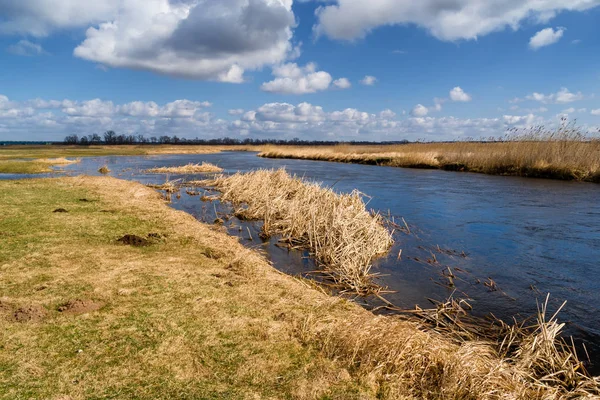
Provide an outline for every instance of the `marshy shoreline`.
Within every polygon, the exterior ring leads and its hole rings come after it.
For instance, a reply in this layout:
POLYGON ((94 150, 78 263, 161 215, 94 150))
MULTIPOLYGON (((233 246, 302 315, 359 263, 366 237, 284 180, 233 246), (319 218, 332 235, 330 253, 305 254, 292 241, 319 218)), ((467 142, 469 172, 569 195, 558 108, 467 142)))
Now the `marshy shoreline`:
POLYGON ((600 141, 518 141, 479 143, 475 142, 431 143, 419 143, 396 145, 365 145, 309 146, 264 146, 258 156, 268 158, 297 159, 349 163, 408 168, 435 169, 450 171, 480 173, 495 175, 567 180, 600 183, 600 141))
POLYGON ((540 399, 598 395, 598 381, 581 376, 565 385, 560 373, 545 380, 534 379, 539 373, 534 342, 526 342, 514 358, 503 358, 494 346, 484 341, 457 342, 423 325, 391 316, 377 316, 348 301, 328 294, 315 284, 279 273, 258 252, 246 249, 235 239, 194 219, 191 215, 171 209, 157 192, 140 184, 107 177, 82 177, 2 182, 0 233, 7 246, 0 249, 3 274, 0 278, 2 319, 5 323, 0 360, 7 367, 0 377, 6 391, 0 397, 15 398, 27 392, 28 396, 81 398, 132 392, 143 398, 167 397, 183 390, 192 398, 286 397, 300 399, 325 398, 339 399, 454 398, 490 399, 503 398, 540 399), (138 248, 118 243, 117 239, 129 234, 147 237, 150 245, 138 248), (94 304, 88 311, 63 312, 69 304, 94 304), (60 207, 68 212, 52 213, 60 207))
POLYGON ((181 154, 207 154, 228 151, 246 151, 257 152, 259 157, 270 158, 310 160, 410 168, 435 169, 450 171, 480 173, 494 175, 526 177, 600 183, 600 139, 586 137, 570 125, 564 125, 556 131, 536 133, 539 137, 519 137, 501 141, 479 142, 462 141, 443 143, 419 143, 374 145, 345 144, 312 146, 308 145, 133 145, 106 146, 6 146, 0 149, 0 173, 45 173, 50 171, 49 164, 42 162, 40 158, 71 158, 115 155, 119 156, 181 154))

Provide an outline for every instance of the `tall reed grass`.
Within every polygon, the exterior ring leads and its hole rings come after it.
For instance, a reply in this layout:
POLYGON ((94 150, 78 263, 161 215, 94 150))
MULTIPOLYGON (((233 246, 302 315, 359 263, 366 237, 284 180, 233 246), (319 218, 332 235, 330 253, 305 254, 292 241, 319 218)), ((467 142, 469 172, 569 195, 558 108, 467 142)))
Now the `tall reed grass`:
POLYGON ((381 216, 370 212, 366 207, 363 194, 357 191, 347 194, 339 194, 316 183, 308 182, 281 170, 260 170, 228 176, 222 175, 209 182, 222 193, 221 200, 232 202, 236 207, 236 215, 244 219, 262 219, 264 223, 261 234, 265 236, 282 235, 284 241, 295 247, 308 249, 313 253, 323 270, 342 290, 362 295, 378 291, 379 287, 372 280, 371 268, 373 260, 386 253, 393 243, 392 234, 383 225, 381 216))
POLYGON ((586 372, 573 349, 559 336, 563 324, 556 323, 555 315, 546 320, 547 302, 540 310, 537 321, 534 326, 528 328, 514 327, 501 344, 475 338, 452 343, 446 334, 390 316, 358 316, 352 319, 330 317, 321 319, 310 314, 298 329, 302 340, 306 343, 315 346, 330 357, 347 364, 379 384, 380 398, 399 399, 409 398, 438 399, 528 399, 544 400, 557 399, 598 399, 600 395, 600 381, 586 372))
POLYGON ((417 168, 428 168, 502 175, 509 175, 595 182, 600 183, 600 139, 584 132, 573 123, 564 121, 557 129, 548 129, 542 126, 534 127, 524 130, 513 130, 500 139, 491 138, 488 142, 417 143, 402 145, 371 145, 357 146, 345 144, 334 146, 310 147, 286 146, 265 146, 259 156, 271 158, 292 158, 417 168))
POLYGON ((205 162, 200 163, 202 164, 197 164, 191 163, 183 166, 163 167, 159 167, 146 170, 147 173, 166 174, 184 174, 207 173, 213 173, 222 172, 223 169, 215 165, 205 162))

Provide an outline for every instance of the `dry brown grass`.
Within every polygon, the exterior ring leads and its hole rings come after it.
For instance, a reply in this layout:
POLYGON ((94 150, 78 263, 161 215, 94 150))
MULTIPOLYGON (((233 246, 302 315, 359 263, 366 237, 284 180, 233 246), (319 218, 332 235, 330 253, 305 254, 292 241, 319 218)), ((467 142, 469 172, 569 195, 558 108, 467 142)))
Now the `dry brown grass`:
POLYGON ((596 182, 600 182, 600 140, 585 136, 575 127, 567 124, 555 131, 548 131, 543 128, 537 128, 505 138, 499 142, 486 142, 420 143, 401 145, 374 145, 360 146, 346 145, 314 147, 282 146, 265 146, 259 156, 274 158, 292 158, 417 168, 430 168, 501 175, 510 175, 596 182))
POLYGON ((52 165, 68 165, 80 163, 82 161, 79 159, 68 159, 64 157, 60 157, 58 158, 46 158, 36 159, 35 162, 52 165))
POLYGON ((159 167, 146 170, 147 173, 164 174, 186 174, 209 173, 215 173, 222 172, 223 169, 215 165, 205 162, 200 163, 202 164, 195 164, 191 163, 183 166, 167 167, 159 167))
POLYGON ((79 145, 11 145, 0 147, 0 160, 30 159, 72 157, 92 157, 114 155, 126 155, 130 156, 137 155, 185 154, 207 154, 230 150, 256 150, 256 147, 236 146, 205 146, 183 145, 120 145, 116 146, 104 145, 78 146, 79 145))
POLYGON ((357 191, 347 194, 338 194, 331 189, 290 175, 284 169, 278 170, 259 170, 248 173, 217 177, 209 183, 222 192, 221 200, 233 202, 236 206, 236 215, 241 216, 245 219, 259 219, 264 221, 262 232, 263 236, 281 235, 284 241, 296 247, 309 249, 329 277, 344 290, 364 295, 380 289, 372 280, 371 267, 373 260, 386 253, 393 243, 392 234, 383 226, 381 216, 370 212, 363 201, 364 195, 357 191))
POLYGON ((392 316, 377 316, 343 299, 331 297, 306 282, 279 273, 256 252, 244 248, 237 240, 196 221, 191 215, 168 208, 158 193, 139 184, 105 177, 82 177, 20 182, 0 181, 0 232, 4 241, 0 247, 0 367, 0 399, 41 398, 55 399, 116 398, 164 399, 171 398, 233 399, 400 399, 549 399, 598 398, 598 382, 582 378, 572 387, 538 379, 539 373, 516 360, 539 359, 538 340, 513 344, 512 358, 502 359, 491 343, 476 342, 453 343, 446 336, 392 316), (164 239, 140 249, 118 244, 114 240, 128 233, 144 236, 157 231, 164 239), (62 304, 87 298, 105 306, 84 314, 58 312, 62 304), (4 311, 12 306, 42 311, 40 320, 24 322, 8 318, 4 311), (65 215, 50 212, 58 206, 70 209, 65 215), (81 203, 81 197, 95 200, 81 203))

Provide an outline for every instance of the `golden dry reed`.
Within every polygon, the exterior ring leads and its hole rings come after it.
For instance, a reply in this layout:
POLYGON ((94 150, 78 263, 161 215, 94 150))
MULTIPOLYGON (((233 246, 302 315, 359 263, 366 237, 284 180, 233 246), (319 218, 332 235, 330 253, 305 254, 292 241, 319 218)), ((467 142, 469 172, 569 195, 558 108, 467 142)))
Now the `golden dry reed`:
POLYGON ((195 164, 191 163, 184 166, 170 167, 165 167, 153 168, 146 171, 147 173, 166 174, 184 174, 207 173, 216 173, 221 172, 224 170, 217 166, 210 163, 202 162, 202 164, 195 164))
POLYGON ((372 379, 379 387, 379 397, 387 399, 524 399, 548 400, 553 399, 598 399, 600 395, 600 381, 588 375, 572 349, 558 336, 563 325, 557 323, 554 315, 549 321, 545 319, 546 305, 540 312, 536 326, 526 331, 515 327, 501 346, 493 342, 475 339, 452 343, 448 335, 392 317, 364 315, 351 318, 344 316, 314 317, 310 314, 298 328, 301 338, 305 343, 316 347, 330 357, 348 364, 359 373, 372 379))
POLYGON ((543 127, 537 127, 522 131, 513 132, 501 139, 487 142, 418 143, 401 145, 367 145, 307 146, 265 146, 259 156, 271 158, 291 158, 417 168, 429 168, 501 175, 509 175, 595 182, 600 182, 600 140, 583 133, 573 124, 564 122, 557 130, 548 130, 543 127))
POLYGON ((264 223, 261 234, 265 236, 281 235, 286 242, 297 247, 309 249, 314 255, 324 272, 343 290, 363 295, 378 291, 379 287, 372 282, 371 268, 373 260, 387 252, 393 243, 392 234, 383 226, 381 215, 369 212, 363 200, 364 195, 357 191, 347 194, 339 194, 316 183, 311 183, 287 173, 284 169, 278 170, 260 170, 228 176, 222 175, 209 183, 222 192, 221 200, 231 202, 237 207, 236 216, 247 219, 262 219, 264 223))

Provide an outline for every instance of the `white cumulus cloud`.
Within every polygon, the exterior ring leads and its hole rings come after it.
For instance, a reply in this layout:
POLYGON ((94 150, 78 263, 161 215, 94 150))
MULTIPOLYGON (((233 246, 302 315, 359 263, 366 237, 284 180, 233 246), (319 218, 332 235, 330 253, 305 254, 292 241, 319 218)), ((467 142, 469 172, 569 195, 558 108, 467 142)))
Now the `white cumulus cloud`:
POLYGON ((423 28, 437 38, 446 41, 454 41, 462 39, 475 39, 481 36, 508 28, 517 30, 523 21, 547 22, 563 11, 583 11, 600 5, 599 0, 572 0, 568 1, 546 0, 423 0, 416 1, 404 0, 378 0, 374 1, 356 0, 338 0, 317 10, 318 24, 313 28, 317 34, 323 34, 335 39, 350 40, 363 37, 375 28, 388 25, 401 25, 414 24, 423 28))
POLYGON ((375 84, 378 80, 376 77, 370 75, 366 75, 360 82, 360 83, 367 86, 371 86, 375 84))
POLYGON ((78 57, 108 66, 148 70, 157 73, 195 79, 238 83, 244 80, 243 74, 246 69, 256 69, 281 62, 296 52, 291 42, 295 18, 291 8, 293 0, 196 0, 120 0, 118 8, 110 18, 106 19, 96 27, 90 27, 86 33, 86 39, 74 50, 74 54, 78 57))
POLYGON ((342 78, 335 80, 333 83, 334 86, 339 89, 347 89, 351 87, 352 86, 350 81, 346 78, 342 78))
POLYGON ((584 95, 580 92, 574 93, 570 92, 569 89, 563 87, 556 93, 548 94, 544 94, 535 92, 525 97, 527 98, 525 99, 537 101, 546 104, 564 104, 582 100, 584 99, 584 95))
POLYGON ((411 114, 412 116, 417 117, 424 117, 428 115, 429 113, 429 109, 421 104, 418 104, 412 109, 411 114))
POLYGON ((557 42, 563 37, 564 32, 565 28, 558 28, 555 30, 552 28, 547 28, 538 32, 531 38, 529 42, 529 46, 531 49, 536 50, 542 47, 548 46, 557 42))
POLYGON ((457 86, 451 90, 449 94, 452 101, 459 102, 467 102, 471 101, 471 96, 465 92, 464 91, 463 89, 457 86))
POLYGON ((273 68, 272 72, 275 77, 273 81, 262 83, 261 88, 262 91, 284 94, 302 94, 315 93, 321 91, 327 90, 332 82, 332 78, 330 74, 324 71, 317 71, 315 63, 310 63, 303 67, 298 66, 296 63, 288 63, 273 68))

